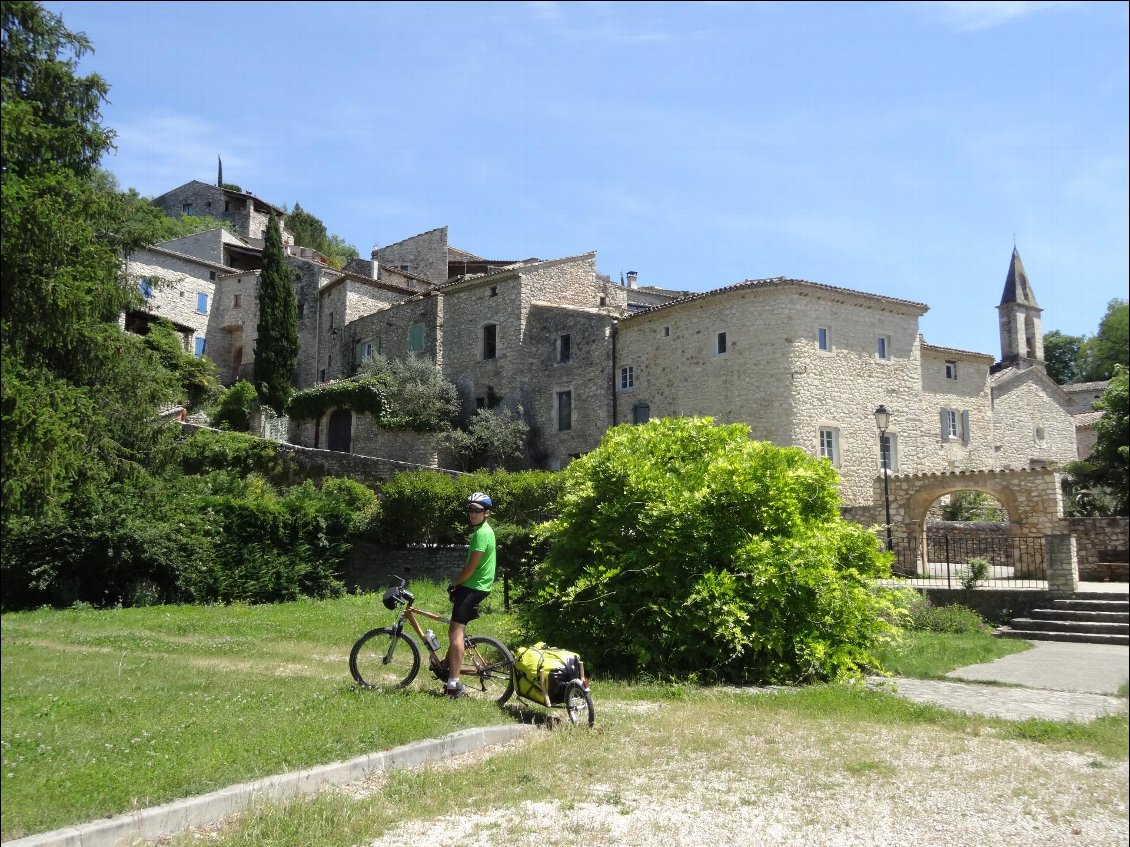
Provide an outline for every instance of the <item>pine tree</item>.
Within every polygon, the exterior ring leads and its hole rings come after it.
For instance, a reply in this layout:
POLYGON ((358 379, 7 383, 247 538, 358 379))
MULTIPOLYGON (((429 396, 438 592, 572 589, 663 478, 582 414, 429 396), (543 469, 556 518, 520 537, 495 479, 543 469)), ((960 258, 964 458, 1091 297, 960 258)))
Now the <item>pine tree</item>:
POLYGON ((293 391, 292 380, 297 362, 298 347, 297 324, 297 305, 292 272, 285 259, 278 222, 272 211, 268 222, 263 253, 263 266, 260 274, 258 299, 259 311, 254 357, 254 381, 260 401, 282 415, 293 391))

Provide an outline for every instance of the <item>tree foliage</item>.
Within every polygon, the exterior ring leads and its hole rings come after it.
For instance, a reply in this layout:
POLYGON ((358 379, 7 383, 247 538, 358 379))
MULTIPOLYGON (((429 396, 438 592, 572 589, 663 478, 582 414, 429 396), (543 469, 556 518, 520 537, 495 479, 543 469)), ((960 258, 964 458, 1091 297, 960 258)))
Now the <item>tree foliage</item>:
POLYGON ((871 532, 839 519, 836 473, 831 466, 800 451, 751 440, 744 424, 717 426, 708 418, 680 418, 609 429, 596 450, 573 461, 564 472, 564 493, 558 503, 559 517, 543 527, 549 550, 535 572, 536 602, 523 607, 526 625, 540 638, 598 658, 604 671, 762 683, 843 678, 877 665, 872 651, 896 631, 890 621, 896 607, 872 581, 890 575, 890 561, 871 532))
POLYGON ((461 409, 461 403, 456 386, 444 377, 438 367, 429 358, 413 356, 403 359, 391 360, 377 353, 361 366, 360 372, 365 378, 377 378, 386 385, 387 409, 381 425, 391 429, 404 429, 422 432, 432 432, 448 430, 461 409))
POLYGON ((329 234, 325 225, 320 219, 305 210, 296 202, 294 208, 287 216, 287 228, 293 233, 296 245, 312 248, 323 254, 333 268, 340 268, 351 259, 358 256, 357 249, 348 244, 339 236, 329 234))
POLYGON ((1077 513, 1096 515, 1130 515, 1130 394, 1128 387, 1128 367, 1117 364, 1102 398, 1095 405, 1096 410, 1106 412, 1095 424, 1096 442, 1086 458, 1065 467, 1069 478, 1064 485, 1077 513))
POLYGON ((1057 330, 1044 334, 1044 354, 1047 374, 1060 386, 1076 382, 1080 367, 1080 356, 1084 341, 1084 337, 1066 335, 1057 330))
POLYGON ((123 312, 141 303, 138 293, 119 283, 122 253, 154 241, 159 214, 139 213, 128 197, 110 189, 96 165, 112 145, 113 133, 101 124, 100 109, 109 88, 98 75, 76 76, 77 61, 92 48, 85 37, 68 32, 61 19, 34 2, 3 3, 3 62, 0 71, 2 217, 4 250, 0 291, 0 327, 2 331, 3 503, 5 519, 21 514, 57 513, 83 485, 101 485, 135 472, 161 452, 165 435, 150 423, 157 409, 178 396, 177 382, 140 338, 121 333, 117 321, 123 312))
POLYGON ((284 413, 292 392, 292 380, 298 357, 297 306, 293 274, 285 258, 277 219, 272 211, 266 228, 258 295, 259 313, 254 353, 254 382, 260 401, 280 415, 284 413))
POLYGON ((1048 376, 1060 384, 1103 381, 1111 378, 1117 365, 1130 366, 1130 307, 1125 299, 1111 299, 1095 336, 1069 336, 1054 330, 1044 335, 1044 354, 1048 376))
POLYGON ((444 434, 440 440, 442 445, 449 449, 460 463, 463 470, 488 469, 516 469, 524 464, 530 428, 524 419, 521 407, 514 411, 498 408, 477 410, 464 429, 456 429, 444 434))

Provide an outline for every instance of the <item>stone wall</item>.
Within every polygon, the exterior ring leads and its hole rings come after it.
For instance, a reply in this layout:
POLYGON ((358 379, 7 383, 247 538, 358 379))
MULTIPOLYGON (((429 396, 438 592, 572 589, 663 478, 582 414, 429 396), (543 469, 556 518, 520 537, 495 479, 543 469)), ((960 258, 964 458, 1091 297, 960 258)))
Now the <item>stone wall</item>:
POLYGON ((571 457, 592 450, 606 431, 614 422, 612 417, 614 397, 611 337, 613 320, 599 309, 581 309, 533 303, 528 311, 525 335, 531 342, 525 346, 523 373, 518 376, 519 400, 531 425, 532 459, 537 466, 558 469, 566 465, 571 457), (559 394, 568 391, 571 407, 570 429, 559 430, 559 394), (568 358, 562 362, 563 336, 568 336, 568 358))
POLYGON ((1130 547, 1130 518, 1123 517, 1093 518, 1069 517, 1066 522, 1070 532, 1076 538, 1079 575, 1081 580, 1103 580, 1102 576, 1094 565, 1104 560, 1103 551, 1121 551, 1125 553, 1130 547))
MULTIPOLYGON (((179 256, 164 250, 138 250, 127 259, 125 272, 132 286, 139 286, 143 279, 148 281, 152 292, 146 303, 146 312, 168 319, 185 333, 187 351, 195 352, 196 339, 207 339, 210 317, 215 305, 215 279, 221 268, 215 264, 196 260, 187 256, 179 256), (206 297, 205 311, 199 309, 198 296, 202 294, 206 297)), ((213 352, 206 347, 204 352, 210 359, 213 352)))
POLYGON ((1036 467, 1074 461, 1077 456, 1076 430, 1066 397, 1039 369, 1031 368, 1021 371, 1012 371, 996 377, 993 394, 993 425, 994 457, 988 467, 1011 468, 1036 467))
POLYGON ((448 278, 448 227, 441 227, 377 249, 378 262, 383 266, 402 269, 431 281, 436 284, 443 284, 448 278))
POLYGON ((390 359, 406 359, 410 354, 410 340, 414 327, 421 327, 424 350, 418 353, 442 364, 442 340, 436 329, 443 327, 444 298, 443 294, 431 294, 423 296, 416 295, 366 316, 357 318, 349 324, 346 336, 354 346, 360 342, 370 342, 374 351, 390 359))
POLYGON ((648 403, 651 417, 708 415, 723 423, 745 421, 756 439, 797 447, 818 456, 820 428, 831 429, 836 436, 836 456, 844 505, 870 506, 872 481, 880 463, 873 410, 882 402, 894 412, 891 433, 896 437, 899 462, 913 466, 921 452, 915 437, 921 418, 921 386, 917 322, 922 306, 803 283, 768 281, 743 285, 627 318, 617 327, 616 368, 634 367, 635 391, 617 393, 617 421, 630 422, 635 404, 648 403), (880 334, 888 341, 889 359, 880 360, 876 349, 880 334), (817 336, 823 326, 831 341, 829 351, 818 350, 817 336), (720 352, 719 339, 725 333, 725 350, 720 352))

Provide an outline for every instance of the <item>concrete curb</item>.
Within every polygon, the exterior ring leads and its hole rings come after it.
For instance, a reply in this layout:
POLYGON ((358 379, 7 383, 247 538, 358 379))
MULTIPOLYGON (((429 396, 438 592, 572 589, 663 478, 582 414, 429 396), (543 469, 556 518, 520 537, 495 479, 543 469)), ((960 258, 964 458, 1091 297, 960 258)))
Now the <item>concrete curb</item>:
POLYGON ((270 803, 314 793, 326 786, 353 782, 384 771, 417 766, 427 762, 503 743, 535 729, 528 723, 463 730, 438 739, 417 742, 380 753, 370 754, 346 761, 279 775, 232 786, 218 791, 114 817, 4 842, 2 847, 122 847, 171 835, 192 827, 217 822, 228 816, 245 811, 259 803, 270 803))

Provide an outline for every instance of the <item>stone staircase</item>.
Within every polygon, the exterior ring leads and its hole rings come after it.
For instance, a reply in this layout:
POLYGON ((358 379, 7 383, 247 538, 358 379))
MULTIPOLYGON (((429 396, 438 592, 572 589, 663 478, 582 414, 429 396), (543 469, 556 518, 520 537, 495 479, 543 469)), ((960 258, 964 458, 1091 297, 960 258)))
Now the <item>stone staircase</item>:
POLYGON ((1046 608, 1030 610, 1029 617, 1013 618, 1007 626, 1000 626, 995 633, 998 637, 1022 639, 1124 645, 1130 644, 1130 592, 1080 592, 1067 599, 1055 600, 1046 608))

